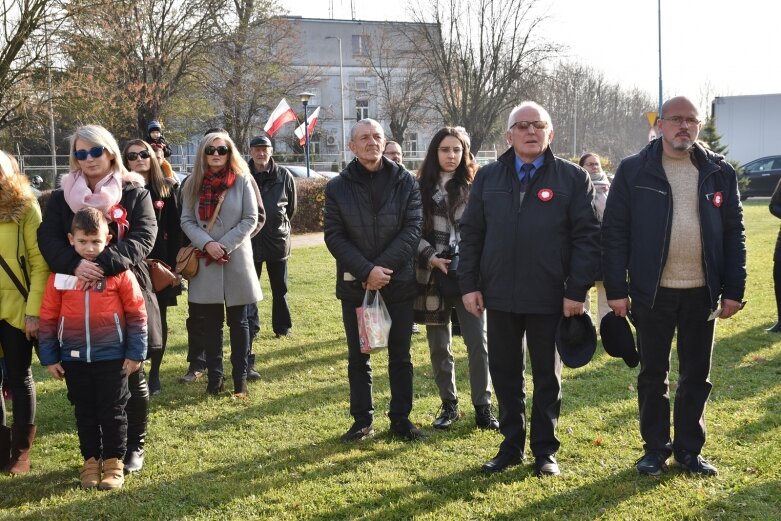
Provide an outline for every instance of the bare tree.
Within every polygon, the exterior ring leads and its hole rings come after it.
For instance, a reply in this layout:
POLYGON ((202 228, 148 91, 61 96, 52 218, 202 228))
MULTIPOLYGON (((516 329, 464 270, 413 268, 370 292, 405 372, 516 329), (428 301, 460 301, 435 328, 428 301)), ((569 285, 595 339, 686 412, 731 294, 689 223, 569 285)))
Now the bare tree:
POLYGON ((416 22, 437 24, 439 31, 432 31, 428 24, 407 32, 407 36, 428 74, 428 79, 441 93, 441 98, 434 101, 435 108, 441 114, 445 124, 463 126, 471 133, 473 149, 478 151, 499 117, 504 116, 517 101, 513 95, 520 84, 537 74, 543 63, 558 52, 557 46, 544 41, 536 35, 545 18, 536 14, 536 0, 429 0, 420 7, 411 7, 412 17, 416 22))
POLYGON ((388 120, 390 129, 390 138, 402 145, 406 131, 411 126, 419 126, 434 122, 431 109, 440 96, 432 87, 425 69, 420 66, 420 62, 417 58, 418 54, 403 35, 403 30, 394 24, 382 31, 378 37, 371 39, 367 38, 367 52, 363 59, 367 69, 377 80, 378 119, 388 120))

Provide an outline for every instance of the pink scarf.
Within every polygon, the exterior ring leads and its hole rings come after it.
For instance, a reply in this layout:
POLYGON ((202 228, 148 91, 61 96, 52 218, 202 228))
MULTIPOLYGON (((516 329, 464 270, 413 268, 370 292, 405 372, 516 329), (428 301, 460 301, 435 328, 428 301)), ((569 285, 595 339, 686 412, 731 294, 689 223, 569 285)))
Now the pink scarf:
POLYGON ((96 184, 94 191, 90 189, 82 172, 78 169, 62 177, 61 186, 66 202, 74 213, 85 207, 95 207, 107 215, 109 209, 121 201, 124 182, 137 182, 143 186, 143 177, 132 172, 123 177, 117 170, 113 170, 96 184))

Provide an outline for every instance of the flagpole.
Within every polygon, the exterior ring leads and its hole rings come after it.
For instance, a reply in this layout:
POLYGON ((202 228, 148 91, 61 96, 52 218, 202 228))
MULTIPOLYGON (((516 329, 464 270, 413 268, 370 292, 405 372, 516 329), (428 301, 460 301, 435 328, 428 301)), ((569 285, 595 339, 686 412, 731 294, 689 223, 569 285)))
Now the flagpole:
POLYGON ((310 168, 309 145, 309 134, 308 123, 307 106, 309 101, 313 94, 308 92, 301 92, 299 96, 304 108, 304 121, 305 151, 305 158, 307 174, 307 177, 310 177, 310 168))

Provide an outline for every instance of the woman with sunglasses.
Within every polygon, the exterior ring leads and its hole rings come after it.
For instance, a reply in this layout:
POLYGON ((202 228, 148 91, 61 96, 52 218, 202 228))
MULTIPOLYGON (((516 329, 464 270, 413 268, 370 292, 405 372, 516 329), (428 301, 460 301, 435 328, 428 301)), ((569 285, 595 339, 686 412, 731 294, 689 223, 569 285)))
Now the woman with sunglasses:
MULTIPOLYGON (((128 142, 123 151, 124 166, 129 170, 142 176, 151 195, 158 229, 153 249, 148 258, 162 261, 170 267, 175 266, 177 253, 182 244, 182 235, 179 218, 180 212, 176 178, 165 178, 155 153, 150 145, 142 140, 136 139, 128 142)), ((155 293, 160 310, 162 337, 162 349, 150 352, 149 391, 154 396, 161 392, 159 371, 167 342, 167 307, 177 305, 177 296, 183 292, 180 285, 175 287, 168 287, 155 293)))
MULTIPOLYGON (((20 173, 18 164, 12 155, 0 151, 0 256, 2 263, 0 270, 0 358, 4 358, 6 385, 13 393, 13 423, 10 429, 6 424, 6 402, 0 392, 0 471, 14 475, 25 474, 30 470, 29 452, 36 433, 36 390, 31 369, 33 342, 38 336, 39 312, 49 270, 38 248, 37 230, 41 221, 41 212, 26 176, 20 173)), ((0 373, 0 388, 4 378, 0 373)))
MULTIPOLYGON (((62 177, 61 188, 53 192, 47 205, 38 234, 40 249, 52 272, 76 276, 84 284, 96 285, 106 276, 114 275, 128 269, 132 270, 138 280, 143 292, 148 319, 148 353, 162 348, 162 335, 159 310, 145 261, 152 249, 157 235, 157 225, 151 196, 141 176, 125 169, 116 139, 104 128, 97 125, 86 125, 77 129, 70 139, 70 173, 62 177), (108 215, 111 243, 93 262, 82 258, 69 243, 68 237, 75 212, 87 206, 96 208, 108 215)), ((140 470, 144 460, 144 444, 148 415, 149 393, 143 365, 127 378, 130 397, 126 407, 128 421, 127 438, 127 449, 124 459, 125 473, 140 470)))
POLYGON ((472 403, 475 409, 475 423, 480 428, 498 430, 498 423, 491 409, 491 381, 489 373, 485 320, 484 315, 479 318, 466 311, 458 289, 454 265, 458 261, 459 233, 459 222, 465 208, 477 166, 470 154, 470 140, 463 128, 443 127, 433 137, 417 175, 422 197, 424 222, 422 237, 418 247, 417 281, 420 292, 414 303, 415 321, 426 325, 433 374, 442 402, 439 413, 433 423, 434 428, 446 429, 461 417, 457 394, 450 322, 451 313, 455 308, 467 350, 472 403), (449 283, 455 287, 451 293, 445 286, 449 283))
POLYGON ((262 298, 259 282, 255 273, 250 238, 258 219, 258 203, 250 180, 249 167, 226 132, 214 132, 204 136, 200 142, 192 175, 182 188, 182 206, 181 227, 193 246, 199 250, 199 270, 189 282, 188 294, 189 314, 187 321, 189 346, 195 351, 205 351, 208 374, 207 393, 218 394, 224 389, 222 354, 224 316, 230 329, 231 358, 234 397, 247 398, 247 357, 249 346, 249 329, 247 317, 247 305, 256 302, 262 298))

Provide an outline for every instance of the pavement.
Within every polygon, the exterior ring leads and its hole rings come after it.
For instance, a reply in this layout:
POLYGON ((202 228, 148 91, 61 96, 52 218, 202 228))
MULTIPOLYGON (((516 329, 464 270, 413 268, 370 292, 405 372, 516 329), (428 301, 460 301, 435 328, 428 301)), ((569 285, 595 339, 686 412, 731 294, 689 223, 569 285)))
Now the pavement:
POLYGON ((291 242, 292 248, 310 247, 319 245, 324 244, 324 236, 323 232, 315 232, 317 233, 295 234, 291 235, 291 242))

